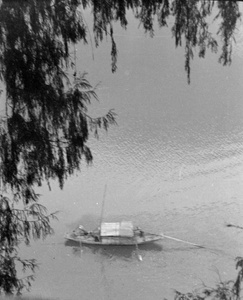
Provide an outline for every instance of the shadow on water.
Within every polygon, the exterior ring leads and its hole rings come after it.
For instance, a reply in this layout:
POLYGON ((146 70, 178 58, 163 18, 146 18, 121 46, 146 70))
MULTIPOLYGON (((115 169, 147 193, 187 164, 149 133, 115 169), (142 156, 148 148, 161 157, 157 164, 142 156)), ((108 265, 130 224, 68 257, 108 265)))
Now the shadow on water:
POLYGON ((74 248, 73 249, 73 254, 79 256, 80 256, 80 251, 82 251, 82 253, 91 253, 100 255, 108 259, 115 259, 128 260, 132 259, 137 255, 137 251, 142 252, 159 252, 163 250, 163 246, 157 243, 152 243, 140 245, 139 244, 138 251, 135 246, 112 246, 108 245, 104 246, 92 245, 83 245, 85 244, 80 245, 78 242, 72 241, 65 241, 65 246, 74 248))

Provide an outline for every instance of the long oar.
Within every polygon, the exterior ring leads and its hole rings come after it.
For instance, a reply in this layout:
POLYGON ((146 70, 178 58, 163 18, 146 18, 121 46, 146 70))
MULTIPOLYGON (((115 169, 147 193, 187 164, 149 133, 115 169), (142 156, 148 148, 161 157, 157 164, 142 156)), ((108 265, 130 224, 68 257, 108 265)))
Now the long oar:
POLYGON ((140 255, 139 252, 138 244, 136 241, 136 252, 138 260, 141 261, 143 260, 141 253, 140 255))
POLYGON ((169 236, 166 235, 162 233, 163 234, 159 234, 163 237, 166 238, 180 242, 181 242, 191 245, 201 248, 205 248, 204 246, 194 243, 193 243, 186 241, 176 238, 169 236))

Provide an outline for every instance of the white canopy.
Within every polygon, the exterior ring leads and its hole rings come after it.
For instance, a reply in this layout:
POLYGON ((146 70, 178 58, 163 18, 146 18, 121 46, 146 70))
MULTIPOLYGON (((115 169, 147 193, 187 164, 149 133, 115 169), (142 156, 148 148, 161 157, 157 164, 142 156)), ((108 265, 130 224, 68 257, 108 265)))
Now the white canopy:
POLYGON ((133 237, 134 234, 133 229, 133 223, 130 221, 123 221, 121 222, 105 223, 105 222, 101 224, 101 237, 106 237, 110 236, 117 237, 133 237))

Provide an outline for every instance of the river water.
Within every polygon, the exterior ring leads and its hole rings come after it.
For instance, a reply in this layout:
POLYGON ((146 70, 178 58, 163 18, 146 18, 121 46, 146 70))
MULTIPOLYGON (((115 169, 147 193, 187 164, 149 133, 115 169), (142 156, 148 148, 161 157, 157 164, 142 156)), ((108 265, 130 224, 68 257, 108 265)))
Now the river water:
POLYGON ((217 62, 219 54, 208 53, 205 59, 197 59, 197 52, 191 66, 191 85, 187 84, 184 68, 184 48, 176 49, 169 29, 156 30, 153 38, 145 35, 136 22, 132 20, 126 32, 117 27, 115 37, 119 51, 117 72, 112 74, 110 68, 110 42, 105 40, 98 49, 90 46, 76 45, 78 70, 88 72, 88 78, 92 84, 100 83, 96 90, 101 102, 93 103, 90 113, 94 116, 104 114, 108 109, 115 108, 118 125, 110 128, 107 133, 100 132, 99 141, 91 137, 89 143, 94 155, 93 164, 88 167, 84 164, 83 169, 69 180, 61 192, 54 182, 51 191, 44 187, 39 190, 42 194, 41 201, 50 212, 58 210, 59 221, 52 223, 56 233, 44 241, 33 242, 30 247, 23 249, 23 256, 36 258, 40 264, 30 295, 66 300, 90 299, 95 300, 173 299, 175 289, 184 293, 206 286, 213 286, 220 280, 234 279, 236 275, 234 257, 242 255, 243 232, 238 229, 226 227, 227 223, 243 226, 243 184, 243 95, 242 91, 243 69, 243 27, 239 28, 231 67, 224 67, 217 62), (143 260, 138 261, 135 247, 92 248, 65 243, 63 236, 81 222, 89 231, 99 224, 105 185, 106 189, 103 219, 107 221, 131 220, 146 231, 166 234, 177 238, 207 246, 203 249, 166 239, 151 245, 138 247, 143 260))

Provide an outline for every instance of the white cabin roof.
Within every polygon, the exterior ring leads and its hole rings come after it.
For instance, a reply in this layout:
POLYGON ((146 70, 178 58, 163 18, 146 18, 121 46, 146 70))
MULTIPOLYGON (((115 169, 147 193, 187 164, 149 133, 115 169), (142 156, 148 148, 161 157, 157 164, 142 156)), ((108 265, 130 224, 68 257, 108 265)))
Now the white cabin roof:
POLYGON ((133 229, 133 223, 130 221, 124 221, 120 222, 116 222, 108 223, 105 222, 101 224, 101 237, 106 237, 110 236, 117 237, 133 237, 134 234, 133 229))

